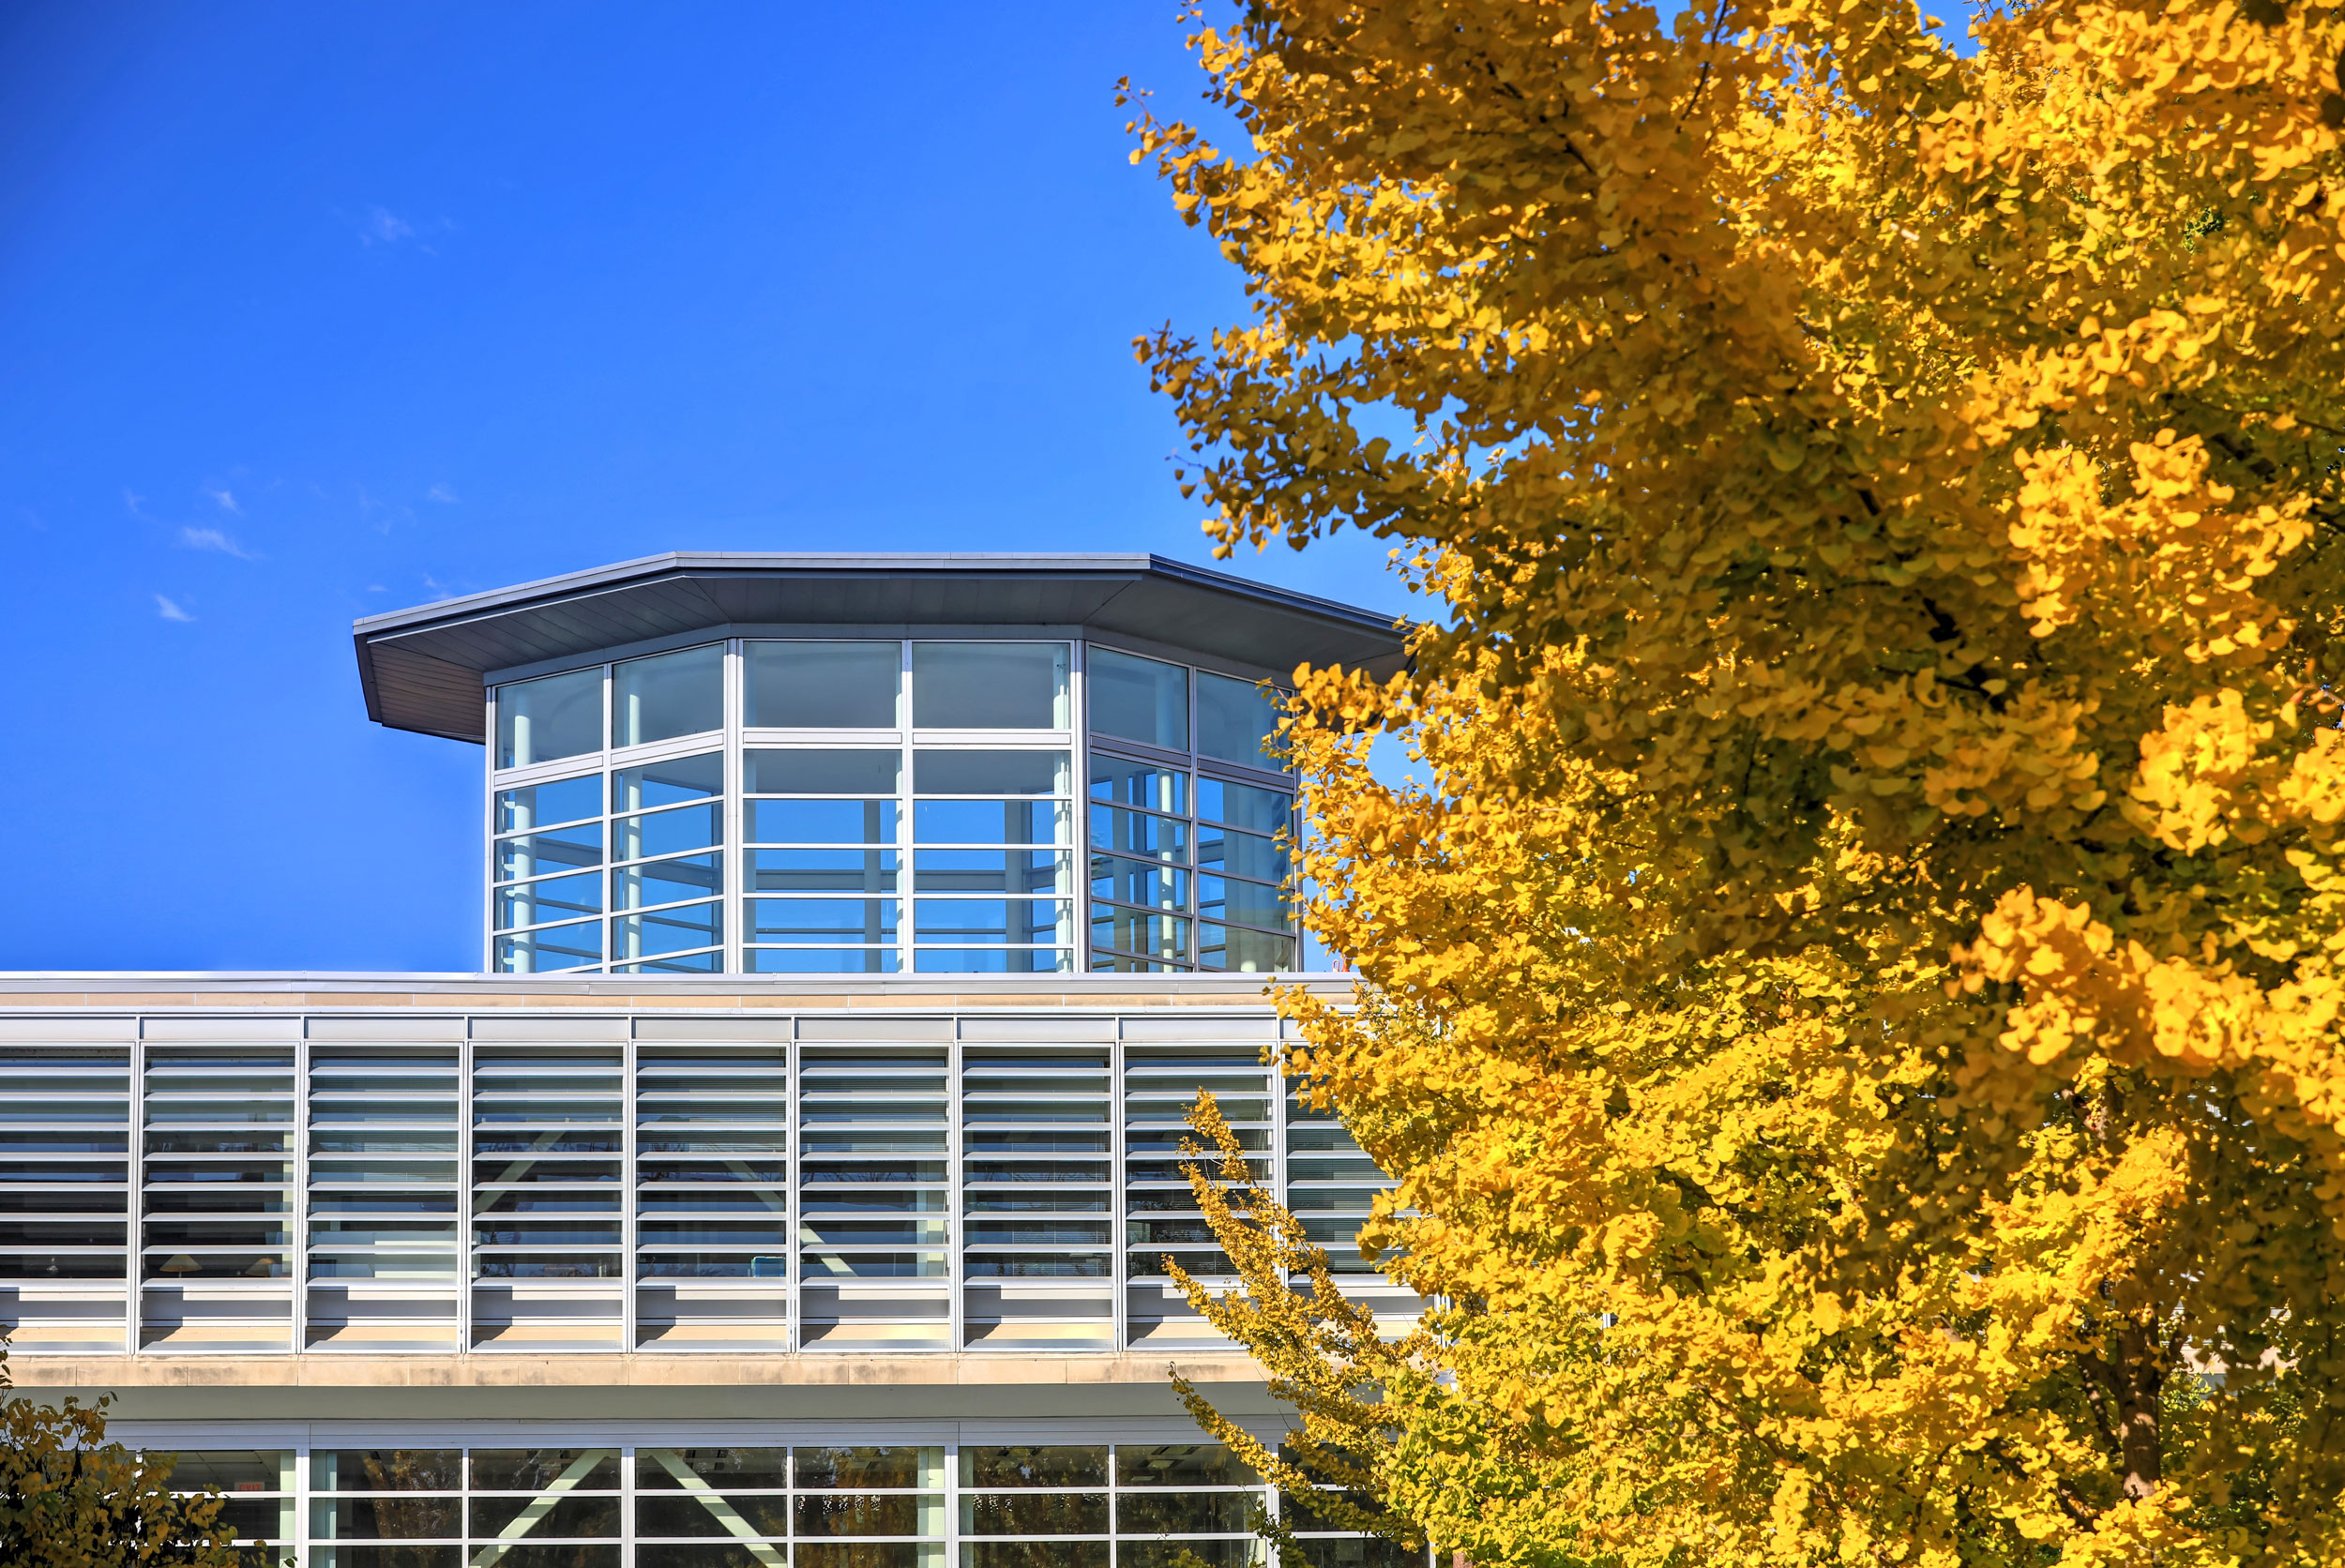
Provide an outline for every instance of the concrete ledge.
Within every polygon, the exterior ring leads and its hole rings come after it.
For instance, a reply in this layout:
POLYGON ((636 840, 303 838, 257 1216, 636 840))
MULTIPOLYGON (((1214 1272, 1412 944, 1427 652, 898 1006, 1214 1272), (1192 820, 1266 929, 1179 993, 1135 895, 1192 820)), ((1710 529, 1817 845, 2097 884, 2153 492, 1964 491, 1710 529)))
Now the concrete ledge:
POLYGON ((1266 1394, 1260 1366, 1244 1357, 904 1355, 732 1357, 515 1354, 443 1357, 127 1358, 17 1357, 9 1364, 19 1390, 36 1397, 113 1395, 112 1415, 130 1421, 189 1420, 465 1419, 671 1418, 800 1419, 1181 1416, 1169 1371, 1215 1387, 1215 1402, 1233 1416, 1269 1414, 1282 1409, 1266 1394))

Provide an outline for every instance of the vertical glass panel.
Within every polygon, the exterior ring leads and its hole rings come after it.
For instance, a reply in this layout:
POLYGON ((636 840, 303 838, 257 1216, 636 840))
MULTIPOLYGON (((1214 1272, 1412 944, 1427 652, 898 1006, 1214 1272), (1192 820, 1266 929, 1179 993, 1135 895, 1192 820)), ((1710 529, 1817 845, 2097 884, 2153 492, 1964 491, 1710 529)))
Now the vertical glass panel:
POLYGON ((413 1450, 379 1449, 315 1452, 312 1455, 312 1489, 324 1492, 456 1491, 461 1490, 461 1454, 456 1450, 413 1450))
POLYGON ((1248 972, 1267 972, 1291 970, 1294 966, 1294 944, 1292 937, 1201 922, 1201 957, 1204 967, 1248 972))
POLYGON ((944 1484, 944 1450, 936 1447, 800 1447, 796 1452, 796 1485, 802 1489, 918 1489, 941 1487, 944 1484))
POLYGON ((636 909, 713 896, 722 892, 722 853, 706 853, 644 863, 611 872, 613 910, 636 909))
POLYGON ((496 689, 498 767, 514 768, 601 750, 600 705, 602 671, 596 668, 501 686, 496 689))
POLYGON ((1068 648, 1065 643, 1027 642, 919 642, 913 649, 914 723, 920 728, 963 728, 1064 729, 1067 727, 1068 648))
POLYGON ((1288 926, 1291 912, 1278 887, 1207 874, 1198 878, 1198 913, 1207 920, 1223 920, 1278 929, 1288 926))
POLYGON ((615 664, 613 684, 613 745, 626 746, 717 730, 722 726, 722 644, 711 644, 615 664))
POLYGON ((917 802, 915 810, 915 839, 925 844, 1051 845, 1068 842, 1071 829, 1067 805, 1044 800, 936 799, 917 802))
POLYGON ((598 816, 601 812, 600 775, 591 775, 499 792, 496 797, 496 832, 500 834, 551 826, 598 816))
POLYGON ((914 753, 915 792, 922 795, 1065 795, 1072 791, 1068 752, 1039 750, 947 750, 924 748, 914 753))
POLYGON ((1254 683, 1201 671, 1197 674, 1198 753, 1262 768, 1279 768, 1284 762, 1264 751, 1264 741, 1276 735, 1280 716, 1280 700, 1277 693, 1254 683))
POLYGON ((1094 646, 1089 652, 1086 680, 1090 730, 1175 750, 1188 750, 1188 671, 1184 667, 1094 646))
POLYGON ((514 881, 602 864, 602 826, 598 821, 548 831, 520 835, 496 840, 492 861, 496 882, 514 881))
POLYGON ((600 923, 590 921, 541 927, 522 935, 497 937, 495 947, 495 969, 501 973, 532 973, 568 969, 598 962, 602 957, 600 923))
POLYGON ((1001 1447, 965 1444, 960 1449, 961 1486, 989 1488, 1101 1486, 1107 1482, 1108 1449, 1103 1446, 1021 1446, 1001 1447))
POLYGON ((758 850, 750 852, 750 867, 746 891, 757 893, 826 892, 831 893, 892 893, 898 889, 899 852, 882 849, 835 848, 758 850))
POLYGON ((745 645, 745 723, 751 728, 897 728, 901 645, 892 641, 751 641, 745 645))
POLYGON ((1294 869, 1288 852, 1276 839, 1263 836, 1225 830, 1203 824, 1199 831, 1197 864, 1206 867, 1266 882, 1282 882, 1294 869))
POLYGON ((1290 827, 1293 799, 1287 792, 1208 777, 1199 779, 1199 813, 1200 817, 1264 834, 1274 835, 1290 827))
POLYGON ((722 939, 721 904, 711 903, 673 908, 648 914, 624 916, 611 921, 613 959, 651 957, 719 943, 722 939))
POLYGON ((896 794, 902 753, 895 749, 794 748, 791 749, 749 749, 745 753, 746 792, 751 794, 882 796, 896 794))
POLYGON ((898 810, 895 800, 802 799, 798 800, 756 800, 749 804, 749 842, 782 844, 888 844, 896 841, 898 810))
POLYGON ((495 896, 495 927, 501 930, 602 912, 600 877, 597 873, 549 878, 515 886, 499 887, 495 896))
POLYGON ((717 796, 723 791, 722 753, 706 753, 696 756, 617 770, 612 776, 612 808, 614 812, 648 809, 717 796))
POLYGON ((1184 771, 1094 752, 1090 763, 1090 796, 1095 800, 1170 813, 1187 813, 1188 775, 1184 771))
POLYGON ((612 824, 613 860, 628 860, 691 851, 721 843, 721 823, 717 805, 712 804, 614 819, 612 824))

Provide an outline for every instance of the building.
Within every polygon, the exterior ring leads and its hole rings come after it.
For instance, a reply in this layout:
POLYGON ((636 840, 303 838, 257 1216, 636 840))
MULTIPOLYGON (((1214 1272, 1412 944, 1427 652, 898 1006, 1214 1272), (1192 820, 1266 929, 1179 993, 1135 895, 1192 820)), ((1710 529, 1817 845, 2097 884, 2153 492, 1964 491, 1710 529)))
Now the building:
MULTIPOLYGON (((368 714, 383 725, 485 746, 481 974, 23 974, 0 977, 0 1295, 22 1387, 115 1394, 114 1435, 187 1455, 182 1475, 232 1489, 243 1532, 311 1568, 919 1568, 1259 1561, 1251 1509, 1310 1522, 1203 1442, 1165 1381, 1174 1364, 1267 1434, 1282 1424, 1252 1364, 1191 1312, 1163 1275, 1167 1256, 1209 1277, 1220 1265, 1174 1160, 1186 1104, 1210 1087, 1273 1182, 1336 1244, 1355 1230, 1380 1176, 1334 1123, 1297 1105, 1262 1059, 1278 1031, 1264 976, 1312 967, 1279 896, 1292 785, 1263 744, 1272 713, 1262 686, 1304 660, 1396 666, 1400 644, 1384 618, 1144 556, 669 556, 368 619, 355 632, 368 714)), ((1376 1543, 1323 1534, 1313 1563, 1388 1563, 1376 1543)))

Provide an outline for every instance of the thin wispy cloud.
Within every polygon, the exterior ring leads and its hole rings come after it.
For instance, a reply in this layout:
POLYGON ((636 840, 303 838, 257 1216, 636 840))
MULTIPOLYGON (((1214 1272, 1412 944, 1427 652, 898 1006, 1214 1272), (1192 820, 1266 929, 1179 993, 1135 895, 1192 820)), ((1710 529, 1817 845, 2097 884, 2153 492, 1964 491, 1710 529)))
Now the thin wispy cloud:
POLYGON ((201 487, 204 493, 214 501, 221 509, 237 516, 243 516, 241 509, 232 493, 224 488, 217 488, 207 485, 201 487))
POLYGON ((185 548, 216 551, 242 560, 257 560, 261 557, 219 528, 182 526, 179 532, 179 542, 185 548))
POLYGON ((143 504, 145 498, 126 488, 122 492, 126 508, 132 517, 147 520, 151 520, 143 509, 143 504))
POLYGON ((459 497, 451 487, 442 484, 432 484, 426 492, 427 499, 432 502, 447 505, 459 505, 459 497))
POLYGON ((159 618, 169 622, 190 623, 197 618, 174 599, 161 594, 155 594, 154 597, 159 618))
POLYGON ((364 244, 395 244, 401 240, 415 237, 416 232, 413 226, 380 205, 371 206, 360 226, 360 236, 364 244))

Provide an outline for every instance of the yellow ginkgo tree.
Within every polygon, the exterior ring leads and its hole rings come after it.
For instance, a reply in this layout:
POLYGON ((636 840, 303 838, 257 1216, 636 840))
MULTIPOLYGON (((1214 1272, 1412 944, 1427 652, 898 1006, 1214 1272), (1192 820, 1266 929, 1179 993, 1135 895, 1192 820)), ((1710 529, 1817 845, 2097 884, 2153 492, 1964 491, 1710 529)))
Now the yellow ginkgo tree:
POLYGON ((1317 1420, 1389 1508, 1483 1563, 2258 1563, 2345 1561, 2345 7, 2333 0, 2045 0, 1975 17, 1966 56, 1906 3, 1855 0, 1652 7, 1519 0, 1260 0, 1195 36, 1233 145, 1143 114, 1141 151, 1247 279, 1251 313, 1203 340, 1166 331, 1141 348, 1180 415, 1224 547, 1369 530, 1433 602, 1404 677, 1303 671, 1292 741, 1308 777, 1309 922, 1363 978, 1356 1009, 1290 998, 1306 1040, 1288 1061, 1399 1182, 1366 1242, 1437 1307, 1400 1347, 1368 1345, 1337 1303, 1279 1300, 1298 1259, 1265 1243, 1221 1320, 1324 1408, 1317 1420), (1427 782, 1387 789, 1365 766, 1367 734, 1405 735, 1427 782))

